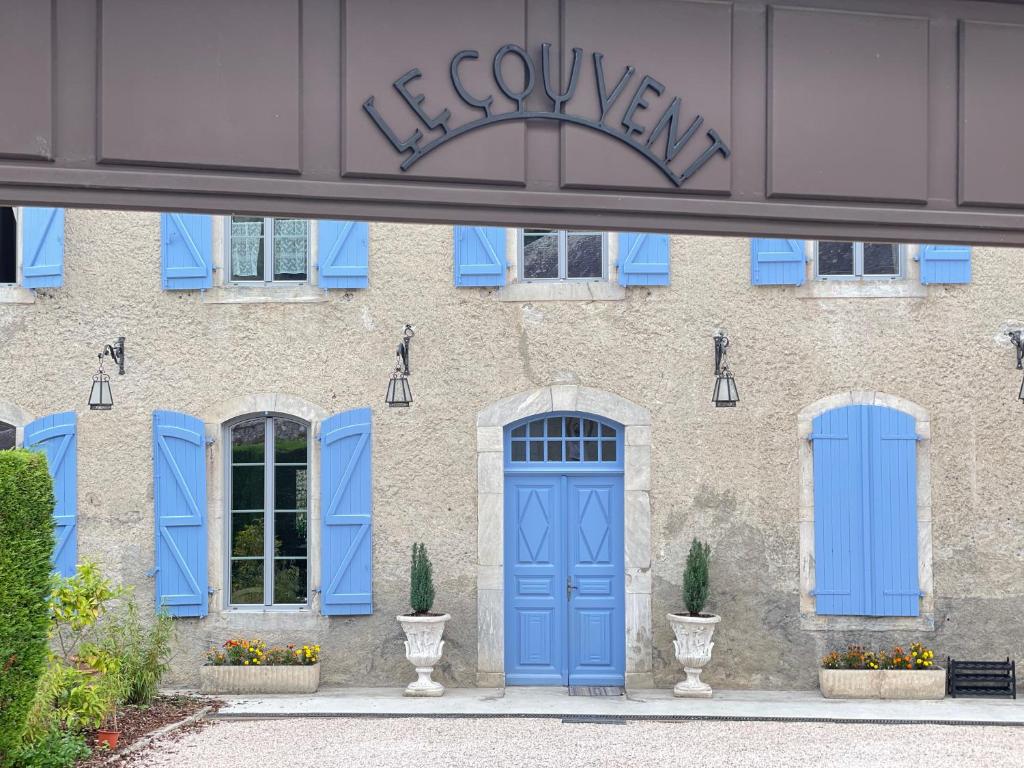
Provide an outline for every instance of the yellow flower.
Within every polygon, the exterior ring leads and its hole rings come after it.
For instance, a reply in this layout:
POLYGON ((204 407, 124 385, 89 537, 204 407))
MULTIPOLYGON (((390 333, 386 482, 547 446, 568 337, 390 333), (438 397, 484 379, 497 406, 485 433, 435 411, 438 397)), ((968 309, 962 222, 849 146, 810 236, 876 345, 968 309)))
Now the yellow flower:
POLYGON ((242 663, 245 665, 249 665, 249 661, 247 660, 242 663))

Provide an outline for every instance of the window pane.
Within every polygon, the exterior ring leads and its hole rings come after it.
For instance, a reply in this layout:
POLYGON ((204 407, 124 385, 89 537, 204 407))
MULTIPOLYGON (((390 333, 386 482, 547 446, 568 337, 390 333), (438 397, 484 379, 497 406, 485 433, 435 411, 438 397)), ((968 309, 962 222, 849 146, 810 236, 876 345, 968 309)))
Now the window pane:
POLYGON ((580 433, 580 418, 576 417, 566 418, 566 435, 569 437, 579 437, 580 433))
POLYGON ((559 437, 562 433, 562 417, 555 417, 547 419, 547 432, 549 437, 559 437))
POLYGON ((589 462, 598 461, 598 443, 595 441, 588 441, 584 441, 584 460, 589 462))
POLYGON ((261 418, 238 423, 231 429, 232 455, 232 463, 236 464, 245 463, 254 463, 263 464, 265 457, 264 445, 265 427, 265 420, 261 418))
POLYGON ((231 592, 230 603, 235 604, 263 604, 263 574, 264 560, 233 560, 231 564, 231 592))
POLYGON ((525 445, 525 441, 513 441, 511 444, 511 460, 515 462, 522 462, 526 460, 525 445))
POLYGON ((556 231, 548 230, 524 230, 523 263, 523 278, 528 279, 555 279, 559 278, 558 269, 558 235, 556 231))
POLYGON ((852 276, 854 272, 854 247, 852 242, 840 241, 820 241, 818 245, 818 275, 852 276))
POLYGON ((899 275, 899 253, 897 244, 887 243, 864 243, 864 275, 899 275))
POLYGON ((307 278, 307 260, 309 233, 309 219, 277 218, 274 221, 274 246, 273 250, 274 280, 286 280, 301 281, 307 278))
POLYGON ((607 462, 612 462, 616 461, 616 442, 613 440, 606 440, 602 442, 602 455, 601 460, 607 462))
POLYGON ((274 493, 275 499, 274 506, 275 510, 294 510, 307 508, 307 470, 305 466, 276 466, 274 474, 275 484, 274 493))
POLYGON ((274 517, 275 532, 274 551, 275 556, 294 556, 305 557, 307 553, 307 516, 305 512, 277 512, 274 517))
POLYGON ((544 423, 541 419, 537 421, 534 421, 529 424, 529 432, 530 436, 544 436, 544 423))
POLYGON ((232 470, 231 509, 236 510, 262 510, 264 506, 264 466, 233 466, 232 470))
POLYGON ((513 429, 511 433, 512 437, 526 437, 526 425, 522 425, 513 429))
POLYGON ((548 453, 547 460, 550 461, 558 462, 562 461, 562 442, 555 440, 548 440, 547 447, 548 453))
POLYGON ((580 460, 580 445, 578 440, 574 440, 566 443, 566 461, 577 462, 580 460))
POLYGON ((262 557, 264 553, 264 515, 262 511, 253 513, 233 513, 231 517, 231 556, 236 557, 262 557))
POLYGON ((274 561, 274 604, 304 604, 306 600, 307 564, 305 559, 289 559, 274 561))
POLYGON ((598 279, 602 277, 602 236, 598 234, 578 234, 570 232, 567 236, 567 278, 591 278, 598 279))
POLYGON ((544 445, 543 441, 530 441, 530 461, 535 461, 539 462, 544 460, 544 445))
POLYGON ((264 258, 265 252, 264 221, 263 217, 239 216, 232 216, 231 221, 230 253, 231 273, 230 279, 234 281, 257 280, 261 282, 264 278, 264 258))
POLYGON ((274 420, 275 447, 274 454, 276 463, 307 463, 307 429, 305 425, 294 421, 279 418, 274 420))
POLYGON ((13 426, 6 423, 0 422, 0 450, 4 450, 13 449, 16 444, 16 428, 13 426))
POLYGON ((12 207, 0 207, 0 284, 13 284, 17 282, 17 236, 16 221, 12 207))

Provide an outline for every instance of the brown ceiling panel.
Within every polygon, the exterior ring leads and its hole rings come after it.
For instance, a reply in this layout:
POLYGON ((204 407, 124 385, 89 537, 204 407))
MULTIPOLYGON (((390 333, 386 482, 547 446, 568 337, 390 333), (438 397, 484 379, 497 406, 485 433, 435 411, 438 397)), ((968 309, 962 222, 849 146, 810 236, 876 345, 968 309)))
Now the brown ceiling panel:
POLYGON ((959 199, 962 204, 1009 206, 1024 206, 1024 26, 964 21, 960 29, 960 114, 959 199))
POLYGON ((98 161, 107 162, 294 172, 301 170, 300 114, 301 73, 300 62, 300 0, 248 0, 243 4, 190 0, 159 2, 133 0, 101 0, 98 161))
POLYGON ((693 166, 714 142, 708 131, 714 131, 727 148, 731 143, 732 48, 731 3, 662 0, 638 4, 609 0, 566 0, 564 21, 563 88, 569 81, 574 46, 582 49, 576 92, 564 111, 597 119, 603 113, 598 94, 598 75, 603 74, 605 100, 609 100, 621 78, 632 68, 619 95, 605 111, 603 124, 618 136, 607 135, 590 127, 567 125, 563 128, 562 182, 565 187, 607 187, 611 178, 616 188, 671 192, 729 193, 731 186, 730 160, 718 151, 698 167, 693 166), (667 114, 671 120, 678 108, 675 130, 661 119, 667 114), (600 73, 593 54, 602 54, 600 73), (685 142, 677 142, 694 128, 685 142), (680 179, 692 167, 692 176, 680 179))
MULTIPOLYGON (((525 124, 521 121, 498 122, 465 129, 485 116, 485 109, 471 106, 456 92, 450 73, 452 58, 462 50, 476 51, 477 58, 465 57, 458 64, 459 81, 472 97, 483 101, 491 97, 491 115, 507 113, 517 105, 498 88, 493 72, 494 55, 506 44, 526 45, 526 9, 524 0, 475 0, 472 11, 488 21, 469 30, 462 23, 468 7, 464 0, 377 0, 376 2, 346 2, 342 31, 343 67, 342 174, 346 176, 470 181, 488 184, 525 184, 525 124), (417 143, 424 153, 397 150, 363 105, 368 101, 378 117, 402 144, 419 132, 417 143), (408 99, 423 96, 418 107, 430 121, 430 126, 416 114, 408 99), (437 120, 447 110, 446 130, 437 120), (393 85, 399 79, 408 98, 393 85)), ((503 71, 513 92, 523 85, 525 66, 514 55, 503 58, 503 71)))
POLYGON ((769 21, 769 159, 768 192, 770 196, 916 202, 928 200, 928 19, 903 16, 773 7, 769 21))
POLYGON ((3 129, 0 133, 0 156, 31 159, 50 159, 53 155, 53 90, 52 73, 53 5, 47 0, 7 0, 0 5, 0 99, 3 129))

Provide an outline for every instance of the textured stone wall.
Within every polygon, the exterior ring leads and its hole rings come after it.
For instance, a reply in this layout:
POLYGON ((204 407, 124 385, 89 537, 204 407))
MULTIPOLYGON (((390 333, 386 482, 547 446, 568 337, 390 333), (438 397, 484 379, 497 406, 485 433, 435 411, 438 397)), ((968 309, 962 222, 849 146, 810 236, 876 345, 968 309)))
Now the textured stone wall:
POLYGON ((424 540, 434 559, 438 606, 451 614, 440 678, 454 685, 473 685, 476 671, 476 414, 499 398, 551 384, 570 382, 618 394, 651 411, 652 424, 651 493, 655 677, 664 686, 678 676, 664 613, 679 609, 682 564, 692 536, 709 539, 713 552, 711 609, 723 615, 707 680, 720 687, 813 687, 816 658, 829 646, 854 640, 874 644, 913 639, 899 633, 802 631, 799 618, 799 448, 796 413, 809 402, 850 389, 876 390, 911 400, 930 412, 936 631, 925 637, 941 656, 1024 657, 1024 521, 1020 501, 1024 408, 1015 398, 1020 381, 1001 329, 1023 318, 1020 250, 976 249, 971 286, 929 286, 926 298, 814 299, 791 288, 750 286, 748 240, 677 237, 672 242, 672 286, 629 289, 623 301, 502 303, 492 290, 453 288, 451 228, 372 223, 369 290, 329 293, 326 302, 246 305, 205 303, 200 293, 161 292, 157 214, 67 211, 65 287, 38 291, 34 305, 0 305, 0 399, 38 416, 71 408, 79 413, 79 552, 135 588, 146 610, 152 607, 151 412, 165 407, 206 417, 234 397, 285 392, 329 413, 367 405, 374 409, 374 614, 352 618, 216 612, 204 620, 181 619, 173 682, 194 684, 204 649, 234 633, 258 634, 272 642, 319 642, 327 683, 391 686, 411 679, 395 615, 406 610, 409 545, 424 540), (85 403, 98 349, 119 334, 127 337, 129 374, 114 380, 115 410, 90 413, 85 403), (387 410, 382 400, 395 344, 405 321, 418 328, 412 351, 414 408, 387 410), (742 400, 735 410, 711 407, 712 333, 725 327, 742 400))

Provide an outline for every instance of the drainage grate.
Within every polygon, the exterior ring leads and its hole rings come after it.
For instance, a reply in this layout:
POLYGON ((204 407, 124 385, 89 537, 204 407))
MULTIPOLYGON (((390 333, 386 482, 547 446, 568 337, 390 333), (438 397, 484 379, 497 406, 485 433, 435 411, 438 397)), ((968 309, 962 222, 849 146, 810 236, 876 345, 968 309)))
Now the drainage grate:
POLYGON ((625 696, 625 689, 621 686, 589 686, 571 685, 569 688, 569 696, 576 696, 605 697, 610 696, 625 696))
POLYGON ((561 719, 562 724, 598 724, 625 725, 627 721, 625 717, 617 716, 587 715, 575 715, 571 716, 566 716, 561 719))

